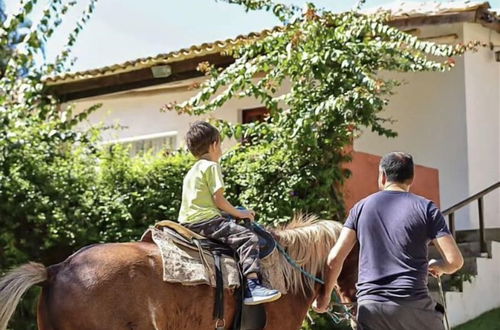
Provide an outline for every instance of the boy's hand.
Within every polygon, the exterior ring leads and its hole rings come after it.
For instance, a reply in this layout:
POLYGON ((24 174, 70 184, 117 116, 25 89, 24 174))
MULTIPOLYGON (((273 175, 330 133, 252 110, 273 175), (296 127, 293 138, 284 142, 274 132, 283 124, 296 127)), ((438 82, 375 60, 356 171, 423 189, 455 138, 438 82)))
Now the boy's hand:
POLYGON ((240 212, 239 210, 238 218, 243 219, 249 219, 250 221, 254 221, 255 216, 255 212, 252 210, 241 210, 240 212))

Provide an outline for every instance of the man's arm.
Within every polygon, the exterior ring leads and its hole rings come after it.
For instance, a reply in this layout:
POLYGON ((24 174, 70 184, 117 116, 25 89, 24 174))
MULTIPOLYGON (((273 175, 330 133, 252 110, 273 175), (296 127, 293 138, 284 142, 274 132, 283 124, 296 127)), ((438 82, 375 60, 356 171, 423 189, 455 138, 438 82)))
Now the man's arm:
POLYGON ((325 276, 324 281, 325 283, 323 289, 315 301, 313 305, 314 310, 321 313, 326 312, 330 301, 332 292, 336 284, 344 262, 349 253, 357 242, 356 231, 349 228, 344 227, 341 232, 339 239, 333 247, 328 256, 325 268, 325 276))
POLYGON ((451 274, 457 271, 462 267, 464 262, 463 257, 452 235, 446 235, 437 238, 432 241, 440 253, 443 259, 439 260, 431 259, 429 262, 429 272, 434 276, 440 276, 443 274, 451 274))
POLYGON ((241 219, 249 219, 252 221, 254 221, 255 212, 251 210, 238 210, 225 198, 224 193, 224 189, 220 188, 214 193, 213 197, 215 205, 221 210, 227 213, 236 218, 241 219))

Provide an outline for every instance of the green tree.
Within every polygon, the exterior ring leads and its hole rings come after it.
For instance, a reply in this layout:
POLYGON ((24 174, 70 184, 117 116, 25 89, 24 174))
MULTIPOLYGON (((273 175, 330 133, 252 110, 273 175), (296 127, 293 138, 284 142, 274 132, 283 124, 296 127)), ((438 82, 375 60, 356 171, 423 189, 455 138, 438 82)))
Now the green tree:
MULTIPOLYGON (((254 97, 270 110, 270 117, 263 123, 239 124, 216 121, 225 136, 248 141, 229 152, 223 160, 226 171, 232 199, 257 210, 261 220, 273 223, 287 222, 290 214, 297 211, 311 212, 327 219, 343 220, 344 216, 341 187, 349 173, 343 169, 343 164, 350 159, 346 150, 361 129, 369 129, 381 135, 394 138, 397 133, 387 127, 388 120, 381 114, 400 82, 385 78, 380 74, 387 71, 412 72, 449 70, 455 63, 452 57, 461 54, 477 44, 450 46, 421 41, 416 37, 387 25, 388 14, 363 15, 358 9, 342 13, 320 10, 310 3, 303 9, 267 0, 225 0, 243 6, 248 10, 270 10, 282 23, 282 28, 253 42, 228 50, 235 58, 235 62, 223 70, 205 63, 199 67, 209 77, 201 86, 198 94, 186 102, 167 105, 167 109, 194 115, 208 114, 234 98, 254 97), (285 84, 289 86, 281 93, 285 84)), ((316 325, 303 325, 307 329, 332 329, 332 322, 323 316, 315 316, 316 325)))
POLYGON ((263 123, 235 124, 217 121, 225 136, 252 141, 237 147, 223 159, 230 171, 232 198, 257 210, 263 220, 269 222, 285 222, 294 211, 308 211, 330 219, 342 219, 344 213, 340 188, 348 173, 341 165, 350 159, 345 150, 360 129, 366 128, 388 137, 395 137, 397 133, 386 127, 387 120, 381 113, 399 81, 383 78, 380 73, 386 71, 414 72, 419 71, 446 71, 455 64, 451 57, 463 53, 468 46, 450 46, 421 41, 416 37, 387 25, 387 14, 363 15, 357 10, 340 13, 317 9, 311 2, 303 9, 269 1, 226 0, 226 2, 242 5, 248 10, 270 10, 282 23, 282 28, 259 39, 228 50, 236 59, 234 63, 223 70, 205 63, 199 67, 209 77, 201 86, 198 94, 186 102, 167 105, 167 109, 194 115, 210 113, 233 98, 254 97, 270 110, 270 118, 263 123), (290 86, 283 94, 278 92, 286 84, 290 86))

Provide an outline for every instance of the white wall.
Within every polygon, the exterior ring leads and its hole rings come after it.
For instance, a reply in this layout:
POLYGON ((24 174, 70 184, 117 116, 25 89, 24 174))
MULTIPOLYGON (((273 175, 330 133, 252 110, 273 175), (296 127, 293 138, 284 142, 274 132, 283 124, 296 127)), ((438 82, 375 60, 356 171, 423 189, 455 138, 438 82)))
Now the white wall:
MULTIPOLYGON (((494 52, 488 47, 480 47, 477 53, 470 52, 464 55, 465 64, 466 102, 468 162, 469 194, 473 194, 484 189, 494 183, 500 180, 500 141, 499 137, 500 127, 500 101, 499 97, 500 79, 499 71, 500 65, 495 59, 494 52)), ((478 24, 466 23, 464 27, 464 40, 477 40, 488 43, 492 42, 500 47, 500 34, 478 24)), ((500 227, 500 193, 498 190, 485 197, 484 203, 485 209, 485 223, 487 227, 500 227)), ((478 223, 477 206, 470 207, 471 217, 471 226, 476 227, 478 223)))
POLYGON ((463 288, 462 292, 446 292, 445 294, 449 321, 451 326, 456 326, 473 319, 490 310, 500 307, 500 242, 492 242, 492 258, 477 258, 477 276, 473 277, 471 282, 463 282, 463 288))
MULTIPOLYGON (((231 122, 237 122, 241 120, 241 110, 258 107, 259 103, 255 100, 247 98, 239 100, 232 100, 212 114, 199 117, 194 117, 187 115, 179 115, 175 112, 160 112, 162 106, 173 101, 181 102, 196 94, 196 90, 187 87, 199 79, 193 79, 177 84, 167 84, 80 100, 75 103, 77 112, 96 103, 102 103, 102 107, 88 118, 88 125, 94 125, 100 123, 106 126, 110 126, 118 124, 126 127, 122 129, 114 129, 106 131, 103 136, 104 140, 113 140, 130 137, 170 131, 178 131, 177 147, 185 146, 184 137, 190 124, 198 119, 212 117, 227 120, 231 122)), ((226 149, 234 143, 227 140, 224 145, 226 149)))
MULTIPOLYGON (((354 147, 356 150, 376 154, 381 156, 391 151, 399 150, 409 152, 414 156, 416 163, 439 169, 441 208, 445 208, 469 196, 468 179, 467 153, 466 108, 464 74, 464 58, 458 58, 455 68, 449 72, 441 73, 418 73, 390 74, 391 78, 402 79, 407 83, 398 88, 395 95, 391 97, 389 105, 382 115, 396 121, 391 127, 399 133, 398 138, 388 139, 366 131, 355 141, 354 147)), ((449 24, 421 28, 421 37, 443 35, 455 33, 462 38, 462 28, 460 24, 449 24)), ((457 229, 467 228, 468 223, 468 212, 460 212, 457 216, 457 229)))

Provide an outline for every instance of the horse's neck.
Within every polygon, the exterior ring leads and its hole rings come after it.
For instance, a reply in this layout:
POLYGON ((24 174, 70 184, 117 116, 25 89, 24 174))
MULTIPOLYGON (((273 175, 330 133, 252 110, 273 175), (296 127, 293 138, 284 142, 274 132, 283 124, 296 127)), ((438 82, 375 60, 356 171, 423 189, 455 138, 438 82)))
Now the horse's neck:
POLYGON ((324 224, 315 223, 307 226, 297 228, 287 229, 276 233, 278 240, 285 248, 289 255, 281 259, 279 265, 283 270, 283 274, 287 279, 287 290, 296 293, 302 293, 314 290, 314 282, 300 273, 292 263, 296 263, 300 265, 302 269, 309 273, 311 278, 313 276, 321 277, 328 254, 336 239, 336 232, 324 224), (291 257, 292 261, 284 259, 291 257))

